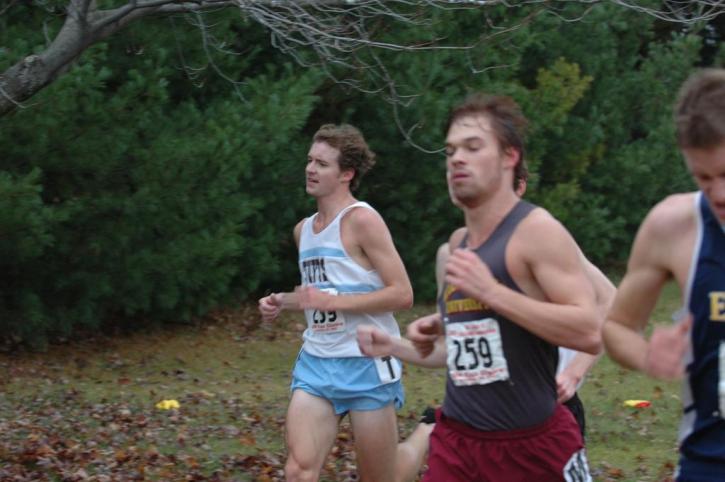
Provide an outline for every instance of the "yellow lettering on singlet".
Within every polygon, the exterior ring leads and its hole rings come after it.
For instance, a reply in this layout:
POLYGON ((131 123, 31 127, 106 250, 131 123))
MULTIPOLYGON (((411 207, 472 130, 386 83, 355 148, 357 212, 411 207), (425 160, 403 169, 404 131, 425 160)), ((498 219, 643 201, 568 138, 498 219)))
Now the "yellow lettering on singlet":
POLYGON ((446 310, 448 314, 453 314, 462 312, 481 311, 487 311, 488 307, 476 300, 469 298, 464 299, 452 300, 446 302, 446 310))
POLYGON ((710 301, 710 321, 725 321, 725 292, 720 291, 718 292, 713 292, 709 293, 710 301))
POLYGON ((450 300, 451 296, 457 289, 454 285, 447 284, 444 293, 443 298, 446 302, 450 300))
POLYGON ((447 285, 443 298, 445 301, 447 314, 454 314, 463 312, 482 311, 488 311, 489 309, 488 305, 482 303, 474 299, 470 298, 457 299, 453 300, 451 298, 455 292, 459 291, 455 286, 447 285))

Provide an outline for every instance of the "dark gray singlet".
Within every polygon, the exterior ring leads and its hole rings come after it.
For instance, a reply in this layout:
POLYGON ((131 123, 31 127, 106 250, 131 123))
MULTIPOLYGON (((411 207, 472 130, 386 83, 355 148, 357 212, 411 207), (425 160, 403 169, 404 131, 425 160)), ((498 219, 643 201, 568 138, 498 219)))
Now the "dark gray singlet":
MULTIPOLYGON (((503 349, 507 364, 510 378, 504 381, 496 381, 483 385, 455 386, 448 372, 443 412, 446 416, 481 430, 496 431, 526 428, 542 423, 553 414, 557 399, 555 375, 558 358, 558 348, 541 339, 495 312, 486 308, 448 313, 447 303, 468 298, 462 293, 445 285, 439 304, 446 325, 461 322, 465 323, 488 318, 495 318, 499 324, 503 349)), ((536 206, 520 200, 485 242, 474 251, 489 267, 493 275, 499 282, 516 291, 521 291, 509 274, 505 265, 505 253, 508 242, 516 227, 536 206)), ((461 244, 465 247, 467 236, 461 244)))

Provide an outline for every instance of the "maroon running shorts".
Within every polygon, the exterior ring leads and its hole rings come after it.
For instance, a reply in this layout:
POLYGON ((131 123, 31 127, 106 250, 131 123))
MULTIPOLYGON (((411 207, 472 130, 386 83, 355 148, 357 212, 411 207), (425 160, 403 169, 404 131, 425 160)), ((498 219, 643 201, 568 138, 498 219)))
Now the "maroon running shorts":
POLYGON ((422 482, 468 482, 472 481, 489 482, 586 482, 591 481, 582 437, 578 426, 570 411, 562 405, 558 405, 553 415, 540 425, 525 429, 505 431, 481 431, 446 417, 439 408, 436 414, 436 425, 431 435, 427 469, 422 482))

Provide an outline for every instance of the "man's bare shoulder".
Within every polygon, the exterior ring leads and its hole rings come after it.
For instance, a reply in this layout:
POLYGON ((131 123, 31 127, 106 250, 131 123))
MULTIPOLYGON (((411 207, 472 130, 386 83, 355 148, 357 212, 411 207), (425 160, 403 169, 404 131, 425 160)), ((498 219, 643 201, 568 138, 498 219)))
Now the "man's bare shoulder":
POLYGON ((297 223, 293 229, 293 232, 298 233, 300 232, 305 222, 308 218, 303 218, 297 223))
POLYGON ((307 218, 304 218, 298 222, 293 229, 293 236, 298 246, 299 244, 302 228, 307 218))
POLYGON ((466 226, 457 228, 450 236, 449 239, 449 246, 451 251, 459 247, 465 236, 467 231, 466 226))
POLYGON ((348 224, 355 229, 365 229, 385 227, 386 225, 381 215, 374 209, 358 206, 349 210, 343 217, 343 222, 348 224))
POLYGON ((558 232, 569 233, 561 222, 548 211, 541 207, 536 207, 521 222, 517 230, 525 237, 531 239, 530 236, 555 233, 558 232))
POLYGON ((689 233, 696 225, 695 197, 696 193, 682 193, 670 195, 655 205, 650 211, 645 218, 640 229, 644 233, 654 236, 661 240, 666 239, 674 235, 689 233))
POLYGON ((697 222, 695 204, 695 193, 671 194, 652 208, 643 221, 636 236, 628 262, 628 273, 657 273, 660 277, 674 275, 682 287, 686 278, 692 251, 696 236, 697 222))
POLYGON ((347 249, 352 250, 354 246, 359 246, 366 249, 371 245, 379 242, 384 239, 390 238, 390 232, 382 216, 374 209, 359 206, 347 211, 341 221, 341 225, 343 240, 347 249))
POLYGON ((548 260, 560 260, 563 255, 574 261, 579 260, 579 249, 573 237, 562 223, 544 208, 538 207, 526 216, 518 225, 511 239, 511 246, 512 252, 521 257, 522 261, 536 264, 548 260), (571 252, 571 256, 564 254, 571 252))

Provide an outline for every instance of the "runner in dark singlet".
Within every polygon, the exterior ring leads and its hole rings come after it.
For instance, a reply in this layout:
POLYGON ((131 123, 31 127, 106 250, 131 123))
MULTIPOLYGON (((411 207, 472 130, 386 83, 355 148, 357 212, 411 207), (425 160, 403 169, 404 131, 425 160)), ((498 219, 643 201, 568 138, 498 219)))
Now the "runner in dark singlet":
POLYGON ((394 354, 400 359, 425 366, 448 366, 445 400, 431 436, 426 481, 461 481, 508 482, 517 480, 556 481, 591 481, 581 435, 572 414, 558 403, 555 376, 558 345, 594 354, 600 349, 600 326, 593 291, 579 259, 579 250, 569 233, 545 210, 519 200, 512 186, 516 170, 524 168, 523 128, 525 121, 517 105, 510 98, 495 96, 474 96, 452 111, 446 131, 446 160, 453 193, 464 209, 467 236, 462 246, 452 253, 446 266, 446 284, 439 312, 412 322, 407 335, 411 340, 394 339, 373 328, 358 328, 358 342, 366 355, 394 354))

